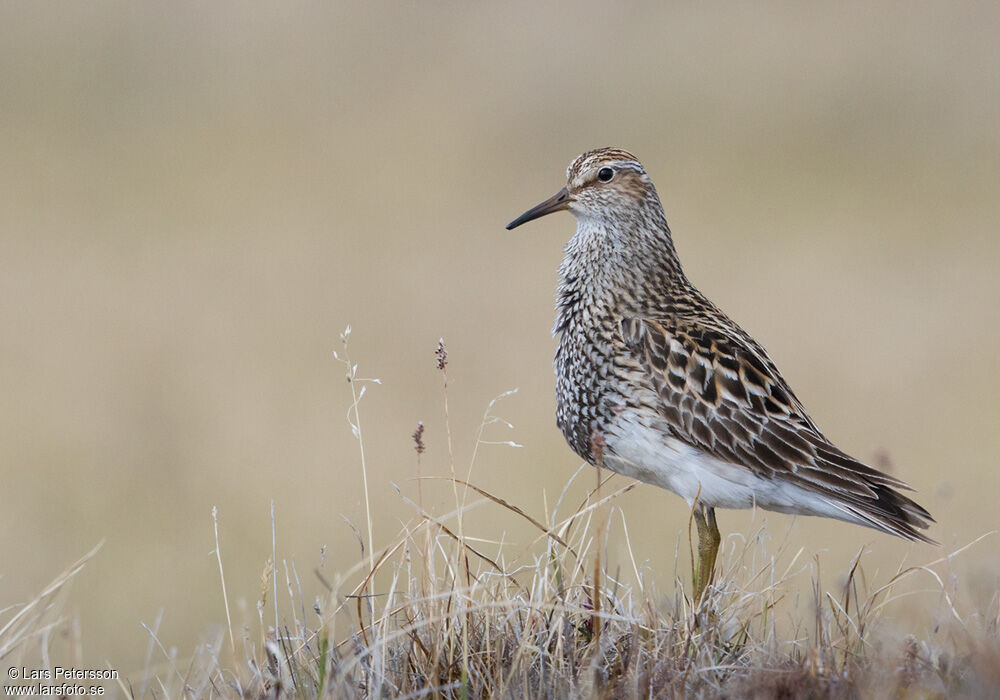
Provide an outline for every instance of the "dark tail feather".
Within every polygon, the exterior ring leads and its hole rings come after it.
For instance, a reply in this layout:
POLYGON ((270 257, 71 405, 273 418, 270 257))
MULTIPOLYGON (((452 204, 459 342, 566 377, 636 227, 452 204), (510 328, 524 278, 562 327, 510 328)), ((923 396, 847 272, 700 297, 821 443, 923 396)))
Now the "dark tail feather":
POLYGON ((872 488, 876 494, 876 499, 857 498, 842 502, 841 507, 858 518, 862 524, 909 540, 926 542, 932 544, 940 544, 919 531, 927 528, 934 521, 929 512, 914 501, 895 490, 886 486, 873 484, 872 488))

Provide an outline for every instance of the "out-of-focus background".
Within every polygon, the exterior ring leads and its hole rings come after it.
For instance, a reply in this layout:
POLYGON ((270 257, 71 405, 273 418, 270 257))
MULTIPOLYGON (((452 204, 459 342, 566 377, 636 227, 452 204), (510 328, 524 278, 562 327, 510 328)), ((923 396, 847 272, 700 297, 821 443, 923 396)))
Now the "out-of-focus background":
MULTIPOLYGON (((486 439, 519 441, 523 449, 481 445, 472 480, 541 518, 579 463, 554 426, 552 310, 557 263, 575 223, 565 214, 507 233, 504 224, 562 186, 567 163, 582 150, 613 143, 638 153, 659 188, 686 271, 695 283, 766 346, 820 426, 848 452, 892 465, 939 521, 931 533, 945 549, 913 545, 847 524, 767 514, 774 539, 820 554, 825 569, 840 571, 866 545, 870 570, 928 561, 996 527, 1000 441, 1000 235, 1000 5, 992 3, 851 2, 822 6, 783 2, 698 4, 462 4, 16 3, 0 7, 0 480, 0 608, 26 599, 103 537, 107 545, 74 584, 68 611, 78 615, 85 659, 125 670, 141 666, 149 636, 140 625, 162 615, 159 637, 185 655, 223 615, 210 512, 217 505, 230 598, 254 601, 271 544, 270 501, 275 501, 279 561, 296 561, 306 593, 322 590, 311 569, 342 570, 359 558, 358 542, 341 515, 366 530, 358 446, 345 419, 351 393, 333 353, 348 322, 359 374, 382 379, 361 401, 376 543, 385 543, 413 513, 395 491, 414 497, 416 464, 410 435, 419 420, 426 422, 424 474, 448 474, 441 387, 432 352, 443 335, 450 353, 448 397, 458 470, 465 473, 482 413, 491 397, 516 386, 521 390, 494 409, 516 427, 489 426, 486 439)), ((635 552, 662 591, 671 591, 675 545, 688 513, 677 497, 642 486, 621 499, 635 552)), ((954 563, 959 589, 974 599, 998 587, 1000 547, 994 539, 954 563)), ((724 512, 719 521, 725 533, 752 531, 764 514, 724 512)), ((424 486, 438 513, 446 511, 450 490, 439 482, 424 486)), ((506 515, 486 524, 479 533, 505 537, 506 515)))

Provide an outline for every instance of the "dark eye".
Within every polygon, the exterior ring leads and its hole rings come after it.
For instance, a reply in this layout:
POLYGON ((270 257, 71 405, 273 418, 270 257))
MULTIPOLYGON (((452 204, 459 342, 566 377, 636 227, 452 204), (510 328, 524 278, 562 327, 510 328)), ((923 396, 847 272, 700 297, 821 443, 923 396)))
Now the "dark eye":
POLYGON ((598 175, 598 179, 603 182, 607 182, 611 180, 615 172, 610 168, 605 167, 599 170, 598 175))

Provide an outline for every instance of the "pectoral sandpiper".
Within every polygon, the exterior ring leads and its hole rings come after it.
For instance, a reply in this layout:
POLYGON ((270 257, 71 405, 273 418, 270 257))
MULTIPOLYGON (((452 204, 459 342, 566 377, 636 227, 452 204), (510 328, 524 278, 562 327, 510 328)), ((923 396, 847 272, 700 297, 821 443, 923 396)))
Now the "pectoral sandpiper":
POLYGON ((920 531, 934 521, 926 510, 896 490, 910 488, 904 483, 861 462, 835 447, 818 429, 762 347, 691 284, 682 271, 660 201, 651 179, 634 155, 620 149, 604 148, 582 153, 568 166, 566 187, 508 224, 507 230, 555 211, 568 210, 577 218, 577 231, 565 248, 558 287, 556 324, 557 423, 573 450, 590 463, 671 490, 691 505, 699 536, 699 563, 694 575, 694 600, 698 601, 712 579, 720 540, 714 508, 760 508, 786 513, 823 516, 863 525, 912 540, 932 541, 920 531))

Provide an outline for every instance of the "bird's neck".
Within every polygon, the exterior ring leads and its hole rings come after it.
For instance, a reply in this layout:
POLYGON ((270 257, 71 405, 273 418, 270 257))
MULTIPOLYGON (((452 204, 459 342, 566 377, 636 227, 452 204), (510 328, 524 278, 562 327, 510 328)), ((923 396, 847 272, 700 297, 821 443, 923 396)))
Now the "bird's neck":
POLYGON ((610 222, 579 217, 576 233, 566 245, 564 259, 559 270, 561 279, 558 291, 556 332, 561 332, 576 313, 599 311, 620 318, 631 314, 652 311, 645 308, 649 299, 660 299, 688 285, 679 263, 662 209, 650 207, 649 211, 637 212, 637 216, 610 222))

